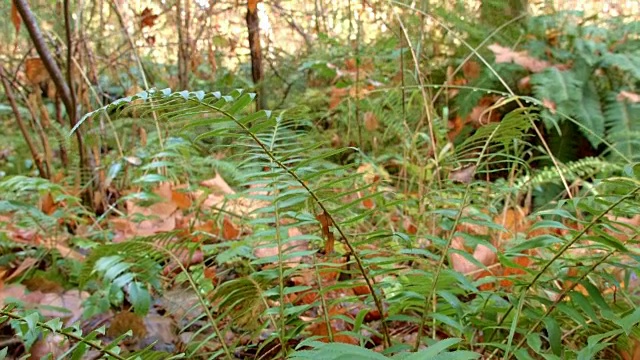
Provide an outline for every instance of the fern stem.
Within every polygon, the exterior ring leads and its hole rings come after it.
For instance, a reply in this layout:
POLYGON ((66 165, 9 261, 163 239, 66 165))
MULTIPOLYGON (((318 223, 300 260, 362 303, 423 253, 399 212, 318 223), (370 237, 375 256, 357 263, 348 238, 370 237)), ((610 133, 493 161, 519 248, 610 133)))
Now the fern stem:
MULTIPOLYGON (((460 209, 458 211, 455 218, 444 249, 433 277, 432 284, 428 294, 425 297, 425 302, 423 310, 422 319, 418 331, 418 335, 413 350, 418 351, 423 332, 424 325, 427 321, 427 316, 429 312, 429 306, 431 300, 431 309, 434 313, 437 312, 437 295, 436 291, 437 285, 445 260, 452 245, 457 226, 461 220, 463 211, 466 207, 469 199, 472 182, 469 182, 466 186, 460 209)), ((491 141, 502 125, 501 122, 492 132, 485 142, 481 151, 476 160, 476 166, 479 166, 482 159, 491 141)), ((435 318, 434 320, 433 333, 432 333, 434 340, 436 335, 435 318)))
POLYGON ((362 260, 357 253, 355 248, 342 229, 335 220, 331 213, 313 190, 292 170, 275 157, 275 155, 266 146, 246 125, 242 123, 234 116, 228 112, 209 104, 196 100, 198 99, 188 98, 197 104, 207 107, 224 115, 238 125, 262 150, 269 158, 301 185, 319 207, 323 210, 331 224, 333 224, 335 228, 339 233, 350 252, 353 256, 359 270, 363 277, 372 297, 377 309, 383 318, 381 324, 385 348, 391 346, 391 341, 388 327, 384 319, 384 308, 379 296, 376 294, 373 280, 368 275, 366 269, 362 260))

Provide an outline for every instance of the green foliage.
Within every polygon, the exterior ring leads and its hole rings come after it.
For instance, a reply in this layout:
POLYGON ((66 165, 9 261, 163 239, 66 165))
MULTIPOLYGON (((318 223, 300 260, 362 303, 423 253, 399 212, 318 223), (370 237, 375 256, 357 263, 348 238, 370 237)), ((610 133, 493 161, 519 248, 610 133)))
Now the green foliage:
MULTIPOLYGON (((557 132, 564 122, 574 122, 580 134, 562 132, 562 137, 584 136, 594 150, 603 151, 608 158, 631 162, 639 160, 637 136, 640 124, 638 103, 624 96, 625 92, 637 92, 637 87, 640 82, 640 47, 637 41, 628 37, 629 32, 637 32, 640 23, 613 19, 598 22, 586 21, 572 12, 530 18, 526 31, 530 39, 513 51, 524 50, 530 58, 524 59, 523 63, 546 62, 547 66, 544 70, 530 74, 531 94, 544 105, 541 115, 549 132, 557 132)), ((526 89, 516 86, 516 82, 527 75, 523 64, 498 64, 496 70, 512 89, 516 89, 524 95, 530 95, 526 89)), ((483 93, 463 89, 456 100, 462 116, 469 113, 483 93)), ((491 71, 485 69, 479 79, 474 81, 473 87, 504 90, 491 71)), ((580 147, 573 147, 575 152, 580 147)))

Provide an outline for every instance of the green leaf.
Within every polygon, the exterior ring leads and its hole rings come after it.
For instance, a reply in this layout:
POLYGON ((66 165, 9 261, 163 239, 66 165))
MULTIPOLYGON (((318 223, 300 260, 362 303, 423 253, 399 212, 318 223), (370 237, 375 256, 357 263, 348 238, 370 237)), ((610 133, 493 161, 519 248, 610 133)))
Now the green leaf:
POLYGON ((402 359, 407 360, 432 359, 447 349, 459 343, 462 340, 459 338, 450 338, 443 340, 439 341, 427 347, 428 348, 410 355, 402 359))
POLYGON ((599 97, 594 82, 588 82, 583 88, 583 92, 582 96, 583 100, 578 106, 573 106, 574 111, 573 113, 581 125, 580 130, 589 141, 594 148, 597 148, 602 142, 605 132, 605 120, 599 97))
POLYGON ((168 179, 164 176, 157 174, 146 174, 134 180, 133 183, 158 183, 168 181, 168 179))
POLYGON ((572 291, 569 295, 572 300, 578 307, 582 309, 589 319, 593 320, 596 324, 600 324, 599 318, 592 306, 585 296, 581 293, 576 291, 572 291))
POLYGON ((151 297, 145 285, 139 282, 132 282, 129 286, 129 297, 132 304, 134 308, 134 312, 138 315, 143 316, 147 314, 150 308, 151 302, 151 297))
POLYGON ((229 114, 234 115, 244 108, 249 104, 252 102, 256 95, 253 93, 246 93, 242 95, 241 95, 238 99, 234 101, 232 106, 228 109, 226 110, 229 114))
POLYGON ((107 187, 111 184, 112 180, 116 178, 122 168, 122 164, 121 162, 117 162, 112 164, 109 168, 106 179, 105 180, 105 187, 107 187))
POLYGON ((546 317, 542 320, 544 321, 548 339, 552 351, 555 355, 560 356, 562 355, 562 348, 561 341, 562 343, 561 337, 562 335, 561 330, 554 318, 546 317))
POLYGON ((381 354, 365 348, 349 344, 337 343, 329 343, 327 344, 314 342, 308 345, 314 346, 313 350, 298 351, 292 354, 289 359, 304 359, 317 360, 321 359, 326 360, 355 360, 359 359, 382 360, 387 360, 389 359, 381 354))

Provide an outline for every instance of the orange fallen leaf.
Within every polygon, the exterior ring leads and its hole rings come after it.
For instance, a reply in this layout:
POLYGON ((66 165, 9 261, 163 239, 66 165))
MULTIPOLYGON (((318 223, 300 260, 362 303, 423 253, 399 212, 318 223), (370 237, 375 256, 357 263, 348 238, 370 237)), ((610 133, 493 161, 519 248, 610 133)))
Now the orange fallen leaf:
POLYGON ((225 216, 223 220, 223 235, 224 239, 229 240, 235 239, 239 237, 240 233, 240 231, 238 227, 226 216, 225 216))
POLYGON ((25 69, 26 77, 28 81, 31 85, 35 85, 45 81, 49 79, 49 74, 45 67, 43 61, 38 57, 33 57, 25 60, 25 69))

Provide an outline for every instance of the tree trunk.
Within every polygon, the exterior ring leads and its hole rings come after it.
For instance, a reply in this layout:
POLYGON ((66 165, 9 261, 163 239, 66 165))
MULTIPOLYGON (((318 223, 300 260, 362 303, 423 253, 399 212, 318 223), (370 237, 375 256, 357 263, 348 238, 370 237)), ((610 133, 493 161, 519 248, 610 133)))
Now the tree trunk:
POLYGON ((258 100, 256 104, 257 110, 266 109, 266 102, 263 84, 264 76, 262 62, 262 56, 260 40, 259 21, 257 9, 258 0, 248 0, 246 19, 248 33, 252 70, 252 79, 256 88, 258 100))

